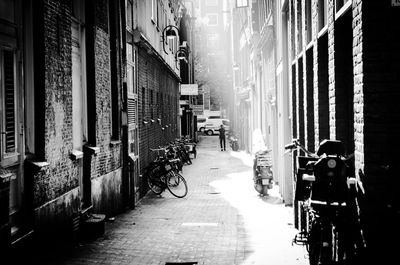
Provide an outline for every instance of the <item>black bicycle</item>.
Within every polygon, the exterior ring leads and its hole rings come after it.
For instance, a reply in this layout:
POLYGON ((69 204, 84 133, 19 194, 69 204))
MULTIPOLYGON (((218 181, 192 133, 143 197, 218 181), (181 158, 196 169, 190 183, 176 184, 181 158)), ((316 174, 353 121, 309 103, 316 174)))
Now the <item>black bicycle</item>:
POLYGON ((340 141, 324 140, 321 144, 316 154, 309 152, 296 138, 292 144, 287 145, 284 149, 291 150, 299 148, 306 153, 306 157, 299 156, 299 167, 297 173, 295 200, 301 201, 303 213, 306 217, 306 224, 293 240, 294 243, 305 245, 309 253, 309 265, 348 265, 359 264, 363 256, 366 246, 361 225, 359 201, 363 193, 362 183, 352 173, 343 152, 344 149, 340 141))
POLYGON ((183 176, 179 172, 178 164, 180 159, 169 159, 163 155, 159 154, 163 152, 165 154, 165 148, 161 148, 157 149, 151 149, 149 150, 158 152, 157 158, 146 167, 144 175, 147 180, 148 185, 151 191, 159 196, 164 190, 168 189, 171 194, 176 197, 181 198, 185 197, 188 193, 188 189, 186 181, 183 176))

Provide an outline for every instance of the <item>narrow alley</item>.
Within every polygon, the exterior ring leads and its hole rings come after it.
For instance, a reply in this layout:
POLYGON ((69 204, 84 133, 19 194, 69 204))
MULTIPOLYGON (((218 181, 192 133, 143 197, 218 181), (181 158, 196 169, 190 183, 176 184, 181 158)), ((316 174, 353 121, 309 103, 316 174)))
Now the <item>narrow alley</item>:
POLYGON ((291 243, 296 231, 293 226, 293 208, 285 207, 274 187, 269 197, 259 197, 253 187, 251 157, 243 152, 232 152, 229 147, 225 153, 218 150, 218 136, 200 136, 197 156, 192 165, 186 165, 183 169, 183 173, 188 183, 190 193, 183 199, 175 198, 166 191, 160 196, 149 194, 143 198, 135 209, 115 217, 115 221, 106 223, 105 234, 92 241, 81 243, 71 255, 57 253, 51 257, 48 252, 44 258, 39 256, 43 251, 37 253, 34 264, 112 264, 163 265, 169 262, 190 262, 194 264, 233 265, 262 264, 285 265, 308 264, 306 249, 291 243))

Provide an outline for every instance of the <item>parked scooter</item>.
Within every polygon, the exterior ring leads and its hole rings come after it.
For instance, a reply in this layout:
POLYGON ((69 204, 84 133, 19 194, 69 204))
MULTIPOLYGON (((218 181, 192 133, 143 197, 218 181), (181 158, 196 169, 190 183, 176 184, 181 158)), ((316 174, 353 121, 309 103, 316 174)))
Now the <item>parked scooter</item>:
POLYGON ((228 139, 230 146, 233 151, 238 151, 239 149, 238 137, 232 132, 230 130, 228 134, 228 139))
POLYGON ((264 196, 268 195, 268 190, 273 188, 273 183, 272 160, 271 154, 271 150, 261 150, 256 153, 253 166, 253 172, 254 176, 253 177, 255 190, 261 195, 264 196))

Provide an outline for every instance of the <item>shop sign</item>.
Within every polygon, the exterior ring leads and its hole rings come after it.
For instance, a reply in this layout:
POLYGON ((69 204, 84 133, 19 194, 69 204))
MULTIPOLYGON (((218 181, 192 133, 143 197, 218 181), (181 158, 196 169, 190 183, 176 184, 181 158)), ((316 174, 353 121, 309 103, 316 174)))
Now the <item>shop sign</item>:
POLYGON ((198 95, 198 84, 181 84, 180 87, 181 95, 198 95))
POLYGON ((179 104, 182 106, 183 105, 189 105, 189 100, 179 100, 179 104))
POLYGON ((203 115, 203 111, 204 107, 203 105, 193 105, 192 108, 195 115, 203 115))
POLYGON ((400 0, 392 0, 392 6, 400 6, 400 0))
POLYGON ((249 5, 248 0, 236 0, 236 8, 248 7, 249 5))

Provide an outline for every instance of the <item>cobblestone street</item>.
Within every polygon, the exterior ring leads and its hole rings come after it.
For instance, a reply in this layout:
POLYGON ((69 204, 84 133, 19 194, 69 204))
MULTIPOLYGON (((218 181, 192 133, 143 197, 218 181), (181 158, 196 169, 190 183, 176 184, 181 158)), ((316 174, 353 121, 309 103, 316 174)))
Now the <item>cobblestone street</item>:
POLYGON ((81 244, 71 255, 57 255, 57 257, 36 257, 35 264, 116 264, 161 265, 170 262, 195 262, 206 265, 233 265, 264 264, 281 265, 308 264, 306 251, 302 246, 291 245, 292 239, 296 232, 293 226, 293 208, 283 205, 275 187, 268 198, 259 197, 253 187, 250 156, 242 152, 233 152, 229 149, 225 153, 218 150, 218 136, 205 136, 200 139, 197 156, 192 165, 184 167, 183 174, 187 180, 189 188, 189 194, 183 199, 174 198, 167 190, 160 196, 149 194, 143 198, 135 209, 115 217, 115 221, 106 223, 105 234, 95 240, 81 244))

